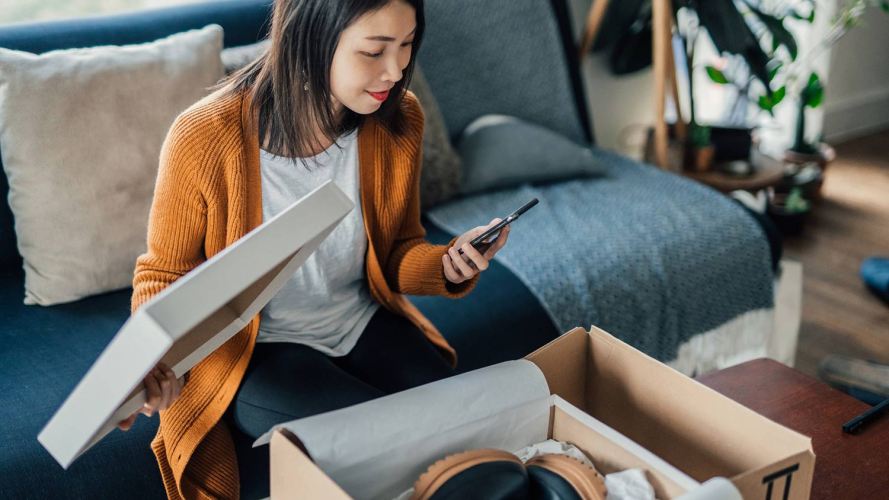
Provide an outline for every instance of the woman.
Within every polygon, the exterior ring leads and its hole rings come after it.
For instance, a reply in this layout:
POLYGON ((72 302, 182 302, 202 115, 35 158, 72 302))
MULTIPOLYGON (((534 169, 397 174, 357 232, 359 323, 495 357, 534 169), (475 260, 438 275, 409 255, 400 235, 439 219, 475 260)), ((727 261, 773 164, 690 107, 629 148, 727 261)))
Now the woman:
MULTIPOLYGON (((422 0, 276 0, 267 53, 219 84, 213 93, 177 117, 164 144, 148 232, 148 251, 137 260, 132 305, 133 311, 165 287, 325 181, 332 179, 356 202, 356 208, 248 326, 189 372, 185 385, 161 363, 144 379, 149 398, 141 414, 160 412, 161 426, 152 444, 169 497, 238 497, 238 471, 230 434, 222 417, 230 405, 235 424, 254 439, 277 423, 340 408, 449 376, 456 361, 455 353, 438 331, 402 294, 436 294, 457 298, 466 295, 508 238, 508 226, 483 254, 467 243, 497 221, 470 230, 444 246, 430 245, 420 224, 419 187, 423 117, 417 98, 406 92, 424 30, 422 0)), ((133 424, 138 412, 118 425, 125 430, 133 424)))

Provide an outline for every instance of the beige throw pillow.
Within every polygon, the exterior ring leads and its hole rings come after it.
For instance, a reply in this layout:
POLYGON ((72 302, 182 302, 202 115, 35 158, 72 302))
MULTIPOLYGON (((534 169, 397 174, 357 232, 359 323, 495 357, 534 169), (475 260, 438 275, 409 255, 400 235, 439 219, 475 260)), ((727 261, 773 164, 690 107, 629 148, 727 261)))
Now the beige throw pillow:
POLYGON ((9 201, 14 217, 19 250, 25 262, 25 304, 52 305, 131 286, 136 257, 146 250, 147 221, 162 142, 176 116, 207 93, 207 89, 224 74, 220 56, 224 31, 216 24, 144 44, 60 50, 38 55, 0 48, 0 152, 10 187, 9 201))

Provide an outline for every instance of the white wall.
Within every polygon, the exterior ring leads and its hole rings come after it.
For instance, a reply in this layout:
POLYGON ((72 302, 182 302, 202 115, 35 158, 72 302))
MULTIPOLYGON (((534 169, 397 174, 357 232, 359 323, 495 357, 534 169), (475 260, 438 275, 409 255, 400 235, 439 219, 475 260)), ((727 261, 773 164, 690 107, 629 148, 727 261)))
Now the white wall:
MULTIPOLYGON (((826 101, 820 108, 807 112, 809 135, 814 136, 820 132, 822 121, 827 139, 834 141, 889 126, 889 15, 876 10, 865 17, 865 23, 846 35, 832 52, 825 53, 815 60, 814 67, 827 82, 826 101)), ((650 68, 627 76, 614 76, 609 72, 605 55, 586 55, 582 61, 582 70, 597 145, 639 158, 645 136, 645 129, 654 123, 654 101, 652 72, 650 68)), ((774 153, 790 145, 797 107, 789 95, 787 100, 776 108, 776 119, 762 117, 766 149, 774 153)), ((725 89, 708 82, 705 76, 696 74, 696 93, 699 112, 703 122, 717 122, 727 98, 725 89)), ((795 30, 801 55, 814 46, 819 35, 825 32, 832 13, 831 0, 820 0, 814 28, 803 23, 797 24, 795 30)), ((591 0, 569 0, 577 41, 582 34, 591 0)), ((705 49, 701 59, 708 60, 705 49)))
POLYGON ((889 128, 889 15, 873 7, 867 13, 862 24, 845 35, 833 49, 830 58, 830 69, 824 105, 824 133, 828 141, 836 141, 865 134, 877 130, 889 128))
MULTIPOLYGON (((604 55, 586 55, 582 61, 582 73, 585 84, 588 104, 592 117, 592 124, 596 142, 601 147, 615 150, 638 157, 638 142, 644 139, 644 129, 654 122, 654 105, 652 72, 650 68, 627 76, 617 77, 611 74, 604 55)), ((586 21, 586 14, 592 0, 569 0, 575 31, 575 40, 580 40, 586 21)))

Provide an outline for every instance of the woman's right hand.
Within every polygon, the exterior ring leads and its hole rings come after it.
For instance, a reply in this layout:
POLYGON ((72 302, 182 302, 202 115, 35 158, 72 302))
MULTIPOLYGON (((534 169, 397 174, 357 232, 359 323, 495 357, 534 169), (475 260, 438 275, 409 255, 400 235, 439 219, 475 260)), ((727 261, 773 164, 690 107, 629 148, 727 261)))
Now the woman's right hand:
POLYGON ((146 402, 142 408, 118 423, 118 428, 127 432, 131 427, 140 413, 150 417, 157 411, 167 409, 178 397, 185 382, 177 379, 172 370, 163 363, 158 363, 146 376, 143 381, 146 391, 146 402))

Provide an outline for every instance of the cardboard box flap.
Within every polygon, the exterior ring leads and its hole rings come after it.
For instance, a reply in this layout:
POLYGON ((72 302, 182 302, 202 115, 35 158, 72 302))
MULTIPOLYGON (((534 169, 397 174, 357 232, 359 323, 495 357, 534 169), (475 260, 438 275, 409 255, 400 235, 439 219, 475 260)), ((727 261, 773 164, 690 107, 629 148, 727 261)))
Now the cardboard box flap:
POLYGON ((808 450, 799 452, 784 459, 732 477, 732 481, 745 498, 772 498, 809 499, 814 471, 815 454, 808 450))
POLYGON ((331 500, 347 500, 352 498, 321 470, 300 448, 299 444, 294 435, 285 429, 276 429, 271 437, 270 456, 270 497, 275 499, 320 498, 331 500))
POLYGON ((64 469, 116 427, 117 423, 139 409, 146 400, 142 379, 161 360, 179 377, 245 327, 355 205, 333 182, 327 182, 171 284, 143 305, 121 328, 38 436, 38 440, 64 469))
POLYGON ((800 453, 811 453, 810 439, 775 423, 634 349, 594 326, 589 333, 580 328, 571 331, 529 356, 543 370, 552 391, 700 481, 716 476, 732 477, 765 467, 800 453))
POLYGON ((544 374, 551 393, 556 394, 578 408, 585 409, 586 387, 586 367, 589 357, 588 353, 590 340, 587 331, 579 327, 566 333, 530 354, 525 358, 538 366, 544 374))

